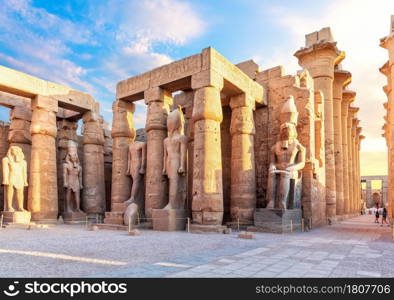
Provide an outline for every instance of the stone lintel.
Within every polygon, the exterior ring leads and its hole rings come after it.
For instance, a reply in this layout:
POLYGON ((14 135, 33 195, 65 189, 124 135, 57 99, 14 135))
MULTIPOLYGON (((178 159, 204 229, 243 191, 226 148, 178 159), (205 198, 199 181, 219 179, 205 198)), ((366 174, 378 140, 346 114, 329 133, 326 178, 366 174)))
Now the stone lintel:
POLYGON ((23 106, 30 107, 31 105, 31 99, 29 98, 19 96, 5 92, 0 92, 0 105, 4 106, 8 108, 12 108, 18 106, 23 106))
POLYGON ((0 90, 12 94, 33 99, 38 95, 46 96, 50 96, 60 102, 60 106, 69 107, 73 109, 91 110, 94 105, 94 99, 90 95, 70 88, 65 86, 41 79, 22 72, 17 71, 0 65, 0 90))
POLYGON ((171 86, 171 91, 192 89, 196 89, 207 86, 213 86, 222 90, 224 84, 222 80, 226 80, 236 87, 242 92, 250 92, 257 102, 263 103, 264 99, 264 92, 262 86, 255 82, 239 68, 231 63, 212 47, 202 49, 202 54, 194 55, 160 67, 148 72, 120 81, 117 85, 117 99, 134 101, 145 97, 145 91, 154 88, 160 87, 165 88, 171 86), (192 77, 188 87, 183 80, 192 77), (174 82, 182 82, 182 86, 172 86, 174 82))

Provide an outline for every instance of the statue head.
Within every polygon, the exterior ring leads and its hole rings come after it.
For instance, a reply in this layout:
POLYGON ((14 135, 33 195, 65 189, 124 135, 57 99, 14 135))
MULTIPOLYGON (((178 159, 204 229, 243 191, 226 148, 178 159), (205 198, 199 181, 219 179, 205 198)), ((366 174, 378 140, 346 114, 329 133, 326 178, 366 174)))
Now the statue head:
POLYGON ((11 146, 8 151, 7 154, 7 156, 10 160, 15 162, 19 162, 24 160, 24 154, 21 148, 17 146, 11 146))
POLYGON ((297 133, 296 126, 292 123, 282 123, 280 127, 280 134, 279 139, 282 141, 292 141, 296 139, 297 137, 297 133))
POLYGON ((182 135, 184 134, 184 116, 180 105, 178 108, 169 113, 167 120, 167 127, 169 136, 171 136, 175 133, 182 135))
POLYGON ((70 163, 74 165, 74 167, 75 167, 80 164, 78 156, 78 152, 77 145, 74 141, 70 140, 69 139, 67 146, 67 154, 65 159, 67 163, 70 163))

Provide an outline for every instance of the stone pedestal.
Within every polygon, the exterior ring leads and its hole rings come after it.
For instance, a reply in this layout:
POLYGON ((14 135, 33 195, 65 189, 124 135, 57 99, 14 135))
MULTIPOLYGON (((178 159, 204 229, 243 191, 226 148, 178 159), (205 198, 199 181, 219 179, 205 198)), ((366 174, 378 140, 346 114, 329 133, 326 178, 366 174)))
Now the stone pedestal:
POLYGON ((220 225, 205 225, 195 224, 191 224, 190 227, 190 232, 195 233, 228 233, 229 231, 230 230, 226 227, 228 226, 220 225))
POLYGON ((294 231, 301 230, 301 225, 302 213, 300 209, 290 209, 286 210, 276 209, 257 209, 254 214, 254 227, 248 227, 248 231, 264 232, 277 233, 286 233, 294 231))
POLYGON ((63 219, 65 224, 78 224, 85 223, 86 221, 86 214, 83 212, 74 212, 68 213, 64 212, 62 215, 63 219))
POLYGON ((4 211, 0 213, 3 215, 3 221, 4 223, 23 224, 29 224, 31 219, 31 213, 27 211, 22 211, 24 212, 18 211, 11 212, 7 211, 4 211))
POLYGON ((189 212, 187 210, 175 209, 152 209, 153 226, 153 230, 162 231, 172 231, 185 230, 187 221, 187 217, 189 216, 189 212))

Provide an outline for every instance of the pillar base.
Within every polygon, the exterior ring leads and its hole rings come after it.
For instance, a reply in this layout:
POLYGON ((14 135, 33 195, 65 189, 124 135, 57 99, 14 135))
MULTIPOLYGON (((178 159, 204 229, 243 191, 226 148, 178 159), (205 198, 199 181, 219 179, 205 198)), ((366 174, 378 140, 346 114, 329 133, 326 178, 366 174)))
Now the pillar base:
POLYGON ((162 231, 174 231, 185 230, 187 221, 187 217, 189 216, 189 211, 182 209, 152 209, 153 226, 153 230, 162 231))
POLYGON ((206 225, 212 225, 221 226, 223 221, 223 212, 207 211, 193 211, 192 214, 192 218, 194 223, 206 225))
POLYGON ((32 212, 31 215, 31 220, 37 223, 44 224, 56 224, 58 215, 56 211, 56 213, 48 213, 36 212, 32 212))
POLYGON ((64 223, 67 224, 81 224, 86 223, 86 214, 83 212, 72 212, 66 213, 65 211, 62 215, 64 223))
POLYGON ((15 224, 29 224, 31 220, 31 213, 27 211, 16 211, 12 212, 6 211, 1 212, 1 213, 3 216, 3 221, 4 223, 15 224))
POLYGON ((301 209, 289 209, 285 210, 277 209, 256 209, 254 216, 254 226, 248 227, 248 231, 260 232, 279 233, 288 233, 293 231, 297 231, 301 230, 301 224, 302 214, 301 209))
POLYGON ((207 225, 195 224, 191 224, 189 230, 193 233, 228 233, 229 231, 229 230, 226 226, 222 225, 207 225))

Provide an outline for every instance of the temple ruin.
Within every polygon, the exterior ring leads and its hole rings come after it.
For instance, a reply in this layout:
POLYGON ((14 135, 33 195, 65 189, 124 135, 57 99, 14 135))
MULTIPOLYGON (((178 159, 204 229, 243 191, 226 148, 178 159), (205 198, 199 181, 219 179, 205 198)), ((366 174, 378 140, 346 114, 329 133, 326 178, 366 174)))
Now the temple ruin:
MULTIPOLYGON (((348 89, 352 75, 341 67, 346 53, 338 49, 329 27, 306 35, 305 45, 294 53, 301 67, 297 74, 287 75, 280 65, 263 71, 251 60, 234 65, 213 48, 206 48, 200 53, 121 81, 117 84, 111 129, 100 115, 99 104, 88 94, 0 66, 0 105, 11 108, 10 123, 0 123, 0 154, 5 157, 9 147, 17 146, 22 149, 27 163, 28 183, 26 190, 27 207, 33 222, 55 222, 61 214, 65 222, 73 224, 85 218, 95 218, 101 228, 124 229, 129 225, 166 231, 187 229, 196 232, 224 232, 235 226, 254 231, 282 232, 300 228, 301 220, 311 228, 325 225, 359 214, 363 206, 360 175, 360 145, 363 138, 357 117, 358 108, 354 106, 356 92, 348 89), (145 130, 136 130, 133 120, 134 102, 143 99, 147 109, 145 130), (83 131, 78 135, 78 120, 83 120, 83 131)), ((390 50, 390 59, 394 61, 394 42, 390 47, 391 35, 381 43, 390 50)), ((3 204, 4 195, 0 195, 3 204)))

